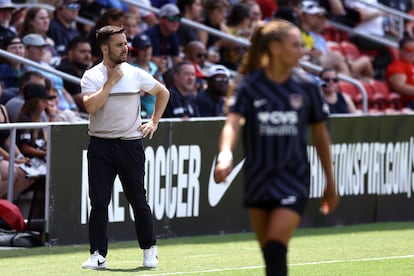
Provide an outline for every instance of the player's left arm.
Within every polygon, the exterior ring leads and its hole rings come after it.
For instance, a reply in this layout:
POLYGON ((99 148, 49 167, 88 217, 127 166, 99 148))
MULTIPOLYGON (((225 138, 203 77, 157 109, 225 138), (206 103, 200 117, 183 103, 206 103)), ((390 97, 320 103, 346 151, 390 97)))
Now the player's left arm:
POLYGON ((339 199, 338 195, 337 195, 335 182, 333 174, 332 162, 330 145, 331 143, 329 135, 324 121, 320 121, 312 124, 312 139, 315 146, 323 168, 326 176, 327 184, 323 196, 321 206, 321 212, 324 214, 328 214, 332 212, 336 207, 338 203, 339 199))
POLYGON ((166 87, 160 83, 157 82, 153 88, 146 92, 156 96, 156 100, 153 114, 148 122, 140 126, 139 129, 142 133, 144 138, 149 135, 149 139, 152 139, 153 135, 158 127, 158 123, 168 103, 170 94, 166 87))

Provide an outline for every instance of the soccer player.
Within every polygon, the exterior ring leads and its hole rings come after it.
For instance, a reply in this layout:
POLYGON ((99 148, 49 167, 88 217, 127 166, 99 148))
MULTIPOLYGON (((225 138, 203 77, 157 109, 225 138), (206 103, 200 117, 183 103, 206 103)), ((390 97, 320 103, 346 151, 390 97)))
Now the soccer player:
POLYGON ((300 30, 289 22, 282 20, 274 20, 265 25, 261 24, 254 31, 249 49, 239 70, 240 76, 232 95, 228 98, 229 112, 220 139, 218 160, 215 170, 215 182, 223 182, 231 172, 233 159, 232 153, 237 141, 241 124, 244 124, 243 133, 244 150, 246 156, 244 182, 244 204, 248 209, 250 219, 264 257, 267 275, 287 275, 287 250, 288 244, 303 215, 309 197, 310 171, 307 155, 307 129, 310 124, 313 139, 325 173, 327 184, 322 198, 321 211, 326 215, 334 210, 338 201, 332 169, 330 150, 330 139, 324 122, 329 115, 327 107, 323 102, 318 84, 305 73, 295 68, 303 53, 303 46, 300 30))

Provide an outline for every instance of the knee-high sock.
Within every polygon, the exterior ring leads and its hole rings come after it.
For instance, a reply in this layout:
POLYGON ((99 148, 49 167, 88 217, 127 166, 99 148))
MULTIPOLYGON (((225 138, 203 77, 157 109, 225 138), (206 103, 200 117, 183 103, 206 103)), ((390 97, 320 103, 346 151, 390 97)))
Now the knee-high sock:
POLYGON ((287 276, 287 246, 282 243, 278 241, 271 240, 267 242, 262 250, 265 261, 266 267, 266 276, 287 276))

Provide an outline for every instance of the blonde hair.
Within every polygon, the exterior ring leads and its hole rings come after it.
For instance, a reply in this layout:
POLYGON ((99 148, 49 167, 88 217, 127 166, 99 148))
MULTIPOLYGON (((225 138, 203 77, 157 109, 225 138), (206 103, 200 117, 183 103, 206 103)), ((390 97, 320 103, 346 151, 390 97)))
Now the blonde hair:
POLYGON ((239 71, 240 74, 245 74, 266 66, 268 62, 269 58, 269 46, 270 42, 275 41, 281 41, 288 36, 290 30, 297 27, 293 24, 288 21, 280 19, 276 19, 266 23, 261 23, 257 24, 251 38, 251 44, 246 55, 244 57, 240 66, 239 71))
POLYGON ((281 41, 288 36, 291 29, 298 29, 295 25, 288 21, 281 19, 275 19, 269 22, 262 22, 257 24, 250 40, 251 43, 246 54, 243 58, 238 71, 238 74, 235 80, 229 87, 227 95, 228 95, 225 110, 227 113, 230 96, 232 95, 241 76, 247 73, 266 67, 269 61, 269 44, 273 41, 281 41))

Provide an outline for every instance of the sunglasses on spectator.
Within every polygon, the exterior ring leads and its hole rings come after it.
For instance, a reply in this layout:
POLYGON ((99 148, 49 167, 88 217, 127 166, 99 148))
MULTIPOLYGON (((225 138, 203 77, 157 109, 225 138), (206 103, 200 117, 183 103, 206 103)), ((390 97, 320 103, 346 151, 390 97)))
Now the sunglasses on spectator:
POLYGON ((414 51, 414 47, 405 47, 404 50, 408 53, 413 53, 414 51))
POLYGON ((338 81, 338 78, 322 78, 323 81, 327 83, 330 83, 328 82, 333 81, 335 83, 339 82, 338 81))
POLYGON ((196 56, 198 58, 202 58, 206 59, 208 55, 205 53, 197 53, 196 56))
POLYGON ((80 8, 80 4, 74 3, 69 3, 71 4, 63 5, 66 7, 71 10, 79 10, 80 8))
POLYGON ((228 82, 229 80, 229 78, 228 77, 220 76, 216 76, 215 78, 214 76, 214 81, 219 82, 228 82))
POLYGON ((170 22, 179 22, 181 21, 181 17, 179 16, 166 16, 165 18, 170 22))

